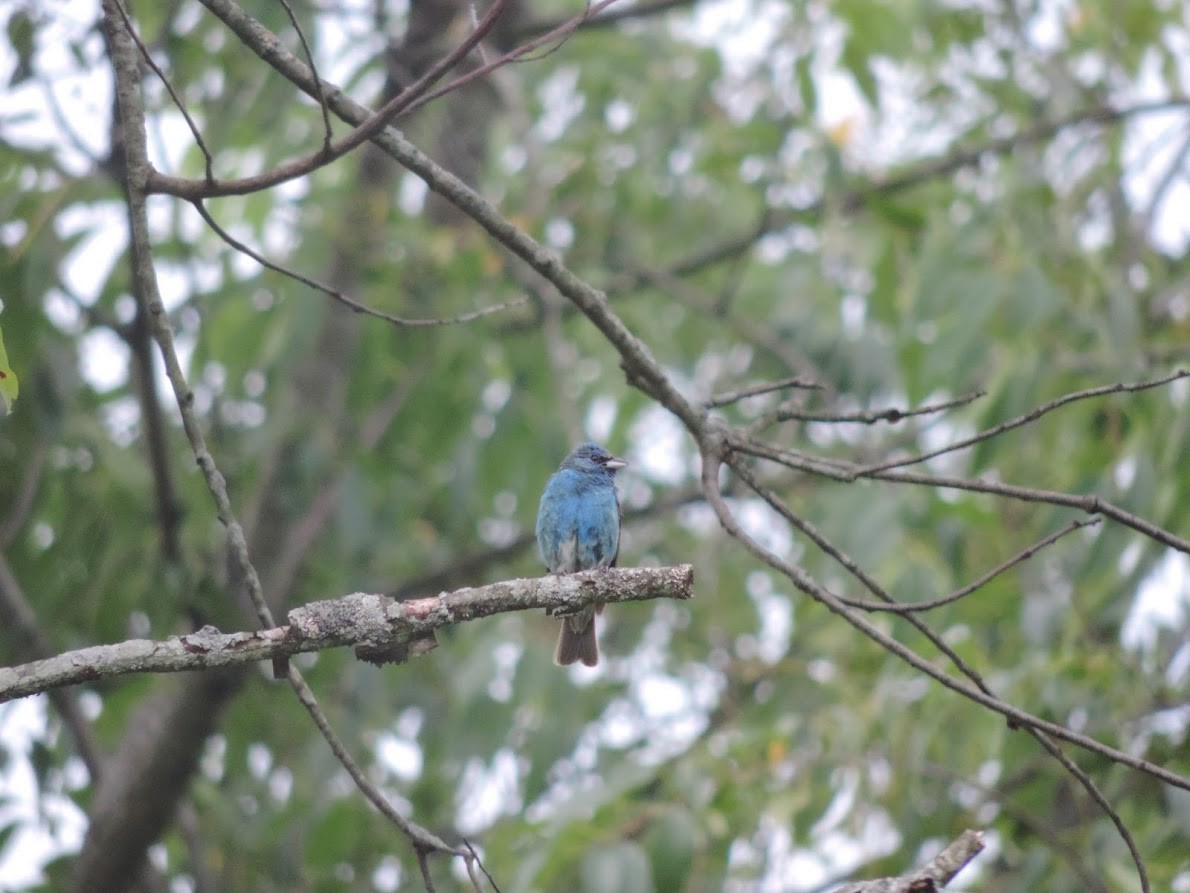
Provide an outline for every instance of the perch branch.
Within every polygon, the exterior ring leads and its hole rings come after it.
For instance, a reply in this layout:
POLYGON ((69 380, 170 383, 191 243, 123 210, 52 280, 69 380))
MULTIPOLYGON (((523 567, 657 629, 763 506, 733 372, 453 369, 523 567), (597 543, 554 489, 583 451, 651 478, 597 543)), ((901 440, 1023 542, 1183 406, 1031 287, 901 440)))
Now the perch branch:
POLYGON ((918 871, 902 876, 854 882, 833 889, 833 893, 933 893, 948 883, 984 848, 984 835, 981 831, 967 830, 959 837, 918 871))
POLYGON ((571 610, 591 604, 668 598, 687 599, 692 595, 693 566, 687 564, 663 568, 621 568, 499 582, 401 602, 382 595, 356 593, 336 599, 309 603, 288 612, 288 624, 255 631, 223 633, 209 626, 191 634, 160 640, 130 640, 115 644, 88 647, 14 667, 0 668, 0 702, 90 681, 134 673, 158 673, 203 670, 350 645, 358 648, 363 657, 380 652, 397 655, 397 660, 434 648, 433 632, 440 627, 506 612, 531 609, 571 610))

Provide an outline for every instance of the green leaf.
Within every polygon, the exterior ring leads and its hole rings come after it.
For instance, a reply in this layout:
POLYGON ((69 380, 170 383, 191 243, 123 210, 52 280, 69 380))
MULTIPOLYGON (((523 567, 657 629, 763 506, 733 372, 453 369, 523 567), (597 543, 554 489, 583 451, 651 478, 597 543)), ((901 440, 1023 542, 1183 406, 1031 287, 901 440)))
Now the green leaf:
POLYGON ((19 383, 17 375, 10 365, 4 344, 2 330, 0 330, 0 415, 6 415, 11 412, 19 391, 19 383))
POLYGON ((581 885, 583 893, 654 893, 655 889, 648 857, 640 845, 632 841, 624 841, 610 846, 595 847, 589 850, 583 860, 581 870, 581 885))
POLYGON ((676 892, 683 890, 693 868, 696 845, 699 832, 696 821, 687 810, 675 808, 666 811, 651 827, 645 838, 645 845, 649 854, 654 882, 658 890, 676 892))
POLYGON ((35 53, 37 22, 24 10, 18 10, 9 18, 6 29, 11 48, 17 53, 17 63, 9 79, 9 87, 15 87, 34 75, 33 58, 35 53))

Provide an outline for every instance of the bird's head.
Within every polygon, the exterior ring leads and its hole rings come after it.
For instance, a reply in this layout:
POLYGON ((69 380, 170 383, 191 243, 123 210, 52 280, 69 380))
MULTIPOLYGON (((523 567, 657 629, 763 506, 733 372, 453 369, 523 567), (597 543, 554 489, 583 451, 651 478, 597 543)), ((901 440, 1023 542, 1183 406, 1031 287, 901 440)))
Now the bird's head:
POLYGON ((627 465, 625 461, 614 456, 601 446, 597 444, 588 442, 576 447, 566 458, 562 464, 562 468, 570 468, 581 471, 601 473, 611 476, 617 471, 627 465))

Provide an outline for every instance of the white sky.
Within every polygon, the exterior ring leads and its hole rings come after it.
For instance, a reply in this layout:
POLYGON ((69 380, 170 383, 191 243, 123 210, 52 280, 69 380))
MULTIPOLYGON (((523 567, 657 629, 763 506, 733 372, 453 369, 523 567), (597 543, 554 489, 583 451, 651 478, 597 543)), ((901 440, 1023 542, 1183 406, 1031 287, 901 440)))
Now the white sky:
MULTIPOLYGON (((574 755, 576 766, 590 765, 600 740, 648 742, 641 759, 661 759, 698 735, 719 683, 713 670, 707 678, 676 678, 662 672, 657 656, 668 632, 645 635, 646 646, 621 667, 610 661, 596 672, 613 672, 631 681, 624 697, 613 702, 574 755)), ((838 63, 841 33, 827 28, 814 68, 822 101, 819 123, 825 128, 850 127, 849 160, 856 168, 878 171, 899 158, 944 150, 951 136, 915 120, 907 84, 887 70, 881 80, 892 104, 901 103, 905 113, 877 118, 838 63)), ((66 48, 68 38, 91 30, 98 16, 98 0, 64 0, 44 6, 50 23, 41 36, 37 70, 55 73, 54 94, 79 141, 93 154, 105 148, 111 85, 96 36, 89 45, 97 70, 79 71, 66 48)), ((38 796, 30 762, 16 758, 0 778, 0 789, 13 797, 0 808, 0 826, 15 816, 23 826, 0 857, 0 891, 21 889, 38 881, 39 866, 54 853, 78 848, 86 821, 64 794, 38 796)), ((777 867, 766 889, 791 890, 785 878, 797 876, 811 889, 859 859, 861 848, 834 828, 851 803, 843 795, 815 830, 816 851, 793 849, 787 829, 764 825, 732 852, 741 865, 762 857, 777 867)), ((776 0, 756 0, 754 7, 736 0, 703 1, 682 32, 692 39, 720 50, 729 80, 743 77, 765 54, 787 7, 776 0)), ((1190 567, 1185 556, 1170 552, 1143 585, 1121 634, 1124 645, 1143 652, 1152 648, 1159 626, 1185 629, 1190 620, 1190 567)), ((64 233, 88 233, 63 272, 68 286, 83 302, 93 301, 125 238, 122 208, 113 203, 74 209, 57 220, 64 233)), ((1134 207, 1144 208, 1182 141, 1167 136, 1185 123, 1185 112, 1142 116, 1125 124, 1130 174, 1124 185, 1134 207)), ((8 139, 30 145, 54 146, 65 168, 83 174, 92 163, 58 128, 40 86, 25 84, 0 99, 0 128, 8 139)), ((790 601, 763 571, 749 578, 749 593, 759 612, 771 619, 745 647, 768 661, 784 653, 792 627, 790 601)), ((519 808, 516 759, 505 753, 486 766, 470 767, 472 799, 461 813, 496 817, 511 804, 519 808)), ((676 428, 662 412, 640 425, 656 436, 640 436, 633 466, 654 485, 671 485, 688 478, 690 469, 674 465, 676 428)), ((1178 177, 1152 218, 1152 240, 1173 257, 1190 245, 1190 179, 1178 177)), ((377 49, 380 37, 336 28, 324 28, 322 71, 329 80, 340 83, 377 49)), ((15 755, 25 753, 48 732, 44 697, 0 706, 0 743, 15 755)), ((88 334, 81 372, 101 391, 117 387, 127 378, 125 347, 108 332, 88 334)), ((416 738, 421 718, 404 717, 378 739, 377 757, 398 779, 418 770, 422 756, 416 738)), ((158 121, 150 142, 157 162, 172 171, 190 137, 179 115, 165 115, 158 121)), ((1073 0, 1050 0, 1029 31, 1038 48, 1061 48, 1073 0)), ((1166 92, 1154 57, 1120 101, 1162 98, 1166 92)), ((556 120, 541 123, 545 135, 564 125, 575 81, 554 81, 556 120)), ((875 814, 866 847, 882 852, 896 845, 895 823, 875 814)), ((192 274, 164 269, 162 291, 170 305, 183 301, 192 274)), ((78 311, 64 295, 49 295, 46 305, 61 325, 77 323, 78 311)), ((266 250, 284 253, 290 246, 287 225, 263 235, 266 250)), ((1168 669, 1173 684, 1190 679, 1190 644, 1168 669)), ((1183 31, 1167 37, 1186 49, 1180 73, 1183 91, 1190 91, 1190 46, 1183 31)), ((632 107, 623 104, 608 110, 608 126, 615 132, 631 123, 632 107)), ((760 506, 742 505, 741 517, 758 531, 771 530, 760 506)), ((617 407, 595 405, 589 419, 592 430, 610 425, 617 407)), ((379 890, 393 888, 396 865, 378 867, 373 879, 379 890)), ((494 698, 520 655, 509 651, 493 684, 494 698)), ((10 72, 14 63, 6 44, 0 45, 0 73, 10 72)), ((193 22, 204 13, 193 3, 183 13, 193 22)), ((303 195, 303 181, 287 185, 291 198, 303 195)), ((0 225, 0 243, 21 237, 0 225)), ((162 199, 154 202, 157 225, 164 225, 162 199)), ((785 553, 794 546, 791 540, 769 544, 785 553)), ((202 225, 192 214, 186 225, 195 234, 202 225)), ((572 678, 581 685, 589 671, 577 670, 572 678)), ((240 274, 249 275, 256 265, 246 261, 240 274)), ((284 777, 270 786, 284 792, 284 777)), ((691 513, 692 525, 708 521, 691 513)), ((1184 729, 1189 716, 1173 720, 1184 729)), ((360 85, 361 96, 377 85, 360 85)))

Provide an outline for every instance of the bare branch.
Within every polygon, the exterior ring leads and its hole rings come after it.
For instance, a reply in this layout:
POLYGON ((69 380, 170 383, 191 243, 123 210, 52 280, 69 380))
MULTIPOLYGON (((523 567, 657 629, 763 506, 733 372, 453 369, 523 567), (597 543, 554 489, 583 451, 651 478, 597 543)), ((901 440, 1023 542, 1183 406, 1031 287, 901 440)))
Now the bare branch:
POLYGON ((1190 554, 1190 541, 1160 527, 1094 494, 1084 496, 1024 487, 979 479, 966 479, 892 471, 867 474, 862 476, 893 482, 924 485, 996 494, 1027 502, 1038 502, 1081 509, 1089 514, 1101 514, 1137 531, 1160 543, 1183 553, 1190 554))
POLYGON ((552 612, 570 611, 590 604, 649 600, 659 598, 688 599, 692 596, 693 566, 687 564, 663 568, 619 568, 510 580, 402 602, 380 595, 358 593, 331 600, 311 602, 289 612, 287 625, 246 632, 222 633, 208 625, 198 632, 157 641, 135 640, 80 649, 19 666, 0 669, 0 702, 77 684, 129 674, 195 671, 260 661, 342 646, 354 646, 370 653, 377 649, 397 649, 419 640, 429 641, 438 628, 512 611, 542 609, 552 612))
POLYGON ((763 547, 742 528, 718 489, 718 472, 722 463, 714 451, 717 445, 709 435, 703 444, 702 490, 724 529, 762 562, 787 577, 798 590, 810 596, 892 654, 949 689, 1004 716, 1015 724, 1030 727, 1145 773, 1182 789, 1190 790, 1190 780, 1163 767, 1026 712, 978 688, 974 688, 943 671, 885 632, 861 614, 851 609, 818 583, 800 567, 786 561, 763 547))
POLYGON ((436 835, 402 815, 368 777, 365 772, 350 754, 331 726, 308 685, 295 667, 287 666, 288 677, 300 701, 307 710, 337 759, 371 803, 405 835, 421 859, 425 853, 438 852, 460 856, 462 851, 449 845, 436 835))
POLYGON ((1024 827, 1032 834, 1044 841, 1049 848, 1061 856, 1083 885, 1084 893, 1110 893, 1101 878, 1097 877, 1079 854, 1051 827, 1044 817, 1036 814, 1032 809, 1018 805, 1012 801, 1010 791, 986 786, 956 772, 945 765, 927 762, 920 764, 921 770, 928 775, 978 791, 996 804, 999 810, 1024 827))
MULTIPOLYGON (((236 180, 200 181, 164 175, 152 169, 148 176, 145 190, 150 193, 163 192, 194 202, 201 199, 258 192, 305 175, 344 156, 378 134, 397 116, 455 87, 459 82, 418 101, 429 87, 443 76, 471 51, 494 26, 499 15, 511 0, 495 0, 476 29, 449 54, 437 63, 420 78, 374 113, 365 113, 356 123, 355 129, 344 138, 309 155, 283 164, 267 172, 236 180)), ((309 79, 309 94, 323 106, 344 95, 337 87, 332 87, 329 98, 323 82, 309 66, 299 62, 309 79)), ((274 52, 281 53, 279 40, 274 47, 274 52)))
POLYGON ((420 847, 416 847, 415 852, 423 882, 427 893, 435 893, 435 888, 429 866, 428 861, 428 852, 424 849, 420 847))
POLYGON ((732 432, 728 437, 732 450, 767 459, 790 468, 848 483, 860 477, 885 481, 993 494, 1027 502, 1045 503, 1079 509, 1089 514, 1102 514, 1158 542, 1183 553, 1190 554, 1190 541, 1183 538, 1094 494, 1078 495, 1026 487, 994 481, 923 474, 893 470, 860 472, 860 467, 837 460, 808 456, 732 432))
POLYGON ((235 238, 214 220, 201 201, 195 200, 193 206, 211 229, 230 246, 253 259, 265 267, 295 280, 325 294, 355 312, 376 318, 403 328, 433 327, 465 323, 525 304, 528 299, 523 296, 509 301, 446 318, 407 319, 380 311, 363 304, 334 288, 267 259, 261 254, 235 238))
POLYGON ((118 0, 113 5, 121 18, 125 31, 134 42, 147 66, 154 72, 162 83, 187 124, 204 158, 205 174, 207 184, 214 182, 212 154, 207 147, 201 133, 181 98, 164 72, 156 63, 134 27, 122 1, 118 0))
MULTIPOLYGON (((219 518, 227 530, 229 546, 241 572, 262 628, 275 626, 257 572, 249 554, 243 528, 233 513, 225 481, 208 450, 193 410, 194 396, 184 376, 173 340, 173 335, 158 289, 153 262, 146 207, 146 182, 153 171, 147 157, 144 113, 134 41, 127 23, 118 21, 118 0, 104 0, 104 26, 115 74, 117 103, 124 142, 124 181, 130 226, 131 273, 138 286, 133 290, 144 310, 148 313, 191 447, 216 504, 219 518)), ((300 673, 281 658, 274 662, 274 675, 286 677, 339 761, 345 767, 363 794, 407 837, 414 848, 463 855, 400 814, 348 754, 300 673)), ((83 849, 97 849, 95 822, 91 824, 83 849)), ((165 814, 144 825, 143 832, 155 833, 165 814)), ((87 877, 87 884, 102 886, 102 880, 87 877)), ((199 719, 211 719, 209 713, 199 719)))
POLYGON ((928 893, 946 885, 984 848, 984 835, 981 831, 968 830, 918 871, 900 877, 863 881, 845 885, 835 889, 831 893, 928 893))
MULTIPOLYGON (((523 59, 528 53, 554 40, 564 42, 584 22, 590 20, 593 15, 613 4, 619 0, 600 0, 597 3, 550 31, 459 77, 447 84, 409 103, 402 111, 402 115, 410 114, 427 104, 439 98, 489 74, 497 69, 515 61, 531 61, 523 59)), ((540 58, 556 51, 563 43, 559 43, 536 58, 540 58)))
POLYGON ((1138 848, 1132 835, 1117 812, 1087 774, 1046 735, 1038 730, 1030 729, 1031 733, 1054 758, 1080 783, 1113 824, 1128 849, 1137 871, 1142 893, 1151 893, 1150 881, 1138 848))
POLYGON ((987 395, 985 390, 979 390, 969 394, 907 410, 894 407, 878 411, 864 410, 847 413, 820 413, 804 411, 788 406, 782 406, 753 426, 753 430, 778 422, 793 421, 831 423, 860 423, 871 425, 881 422, 895 424, 907 418, 941 412, 968 404, 987 395))
MULTIPOLYGON (((648 2, 641 2, 610 12, 596 15, 589 13, 584 17, 577 27, 582 30, 606 28, 623 21, 644 19, 670 11, 694 5, 697 0, 648 0, 648 2)), ((522 30, 523 36, 533 36, 553 33, 572 24, 573 19, 551 19, 551 20, 527 24, 522 30)))
POLYGON ((766 394, 779 390, 792 389, 822 390, 822 385, 811 381, 805 381, 797 377, 791 377, 775 381, 762 383, 717 395, 706 401, 704 405, 709 408, 720 408, 750 397, 766 394))
POLYGON ((315 82, 318 103, 321 111, 324 128, 324 135, 322 153, 326 155, 332 152, 333 132, 321 79, 317 71, 313 56, 301 25, 296 17, 288 0, 279 0, 296 32, 315 82))
MULTIPOLYGON (((609 308, 607 297, 564 265, 557 254, 508 221, 492 203, 434 162, 398 131, 387 127, 371 138, 384 152, 418 176, 429 187, 485 229, 497 241, 547 279, 588 317, 620 355, 629 382, 673 412, 691 432, 701 431, 707 412, 695 406, 680 393, 644 342, 634 335, 609 308)), ((308 65, 283 49, 275 35, 230 0, 202 0, 203 4, 264 60, 309 96, 316 90, 308 65)), ((328 92, 328 104, 337 115, 356 126, 369 118, 369 111, 335 88, 328 92)))
POLYGON ((463 839, 463 845, 471 857, 466 863, 468 872, 478 893, 483 893, 481 884, 476 876, 474 870, 476 866, 481 871, 488 882, 496 893, 501 893, 500 889, 495 880, 483 864, 470 841, 463 839))
POLYGON ((1101 519, 1093 518, 1088 521, 1074 521, 1057 531, 1032 544, 1012 557, 993 568, 969 584, 945 596, 932 600, 909 603, 895 603, 871 602, 840 598, 850 607, 873 612, 886 612, 903 614, 928 611, 957 601, 973 593, 1013 567, 1026 561, 1039 551, 1076 530, 1097 525, 1101 519))
POLYGON ((1077 401, 1116 393, 1137 392, 1162 386, 1190 375, 1190 370, 1179 369, 1172 373, 1159 378, 1132 384, 1119 383, 1073 392, 1042 404, 1025 414, 1004 422, 964 439, 929 452, 906 458, 863 466, 857 472, 857 476, 867 476, 874 472, 884 471, 919 463, 947 453, 962 449, 998 436, 1010 430, 1032 423, 1053 410, 1077 401))
MULTIPOLYGON (((884 605, 861 603, 835 596, 842 605, 870 610, 897 604, 891 595, 872 578, 849 556, 820 534, 813 526, 790 510, 772 491, 764 487, 740 464, 734 462, 733 469, 750 487, 793 525, 804 533, 827 554, 836 560, 867 588, 883 601, 884 605)), ((1048 735, 1035 726, 1025 725, 1025 730, 1078 781, 1114 824, 1133 858, 1144 893, 1149 891, 1148 876, 1133 837, 1118 814, 1084 771, 1068 757, 1048 735)), ((994 692, 977 671, 914 613, 906 613, 903 618, 923 635, 987 696, 995 697, 994 692)), ((976 585, 983 585, 994 574, 1015 563, 1014 559, 979 580, 976 585)), ((1051 541, 1085 523, 1077 523, 1050 537, 1051 541)), ((1010 728, 1019 728, 1020 724, 1010 718, 1010 728)), ((1038 544, 1025 552, 1036 551, 1038 544)))

